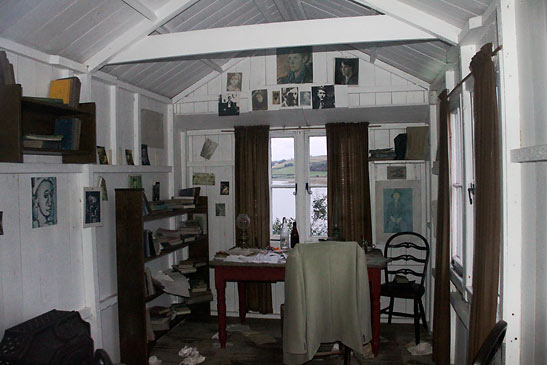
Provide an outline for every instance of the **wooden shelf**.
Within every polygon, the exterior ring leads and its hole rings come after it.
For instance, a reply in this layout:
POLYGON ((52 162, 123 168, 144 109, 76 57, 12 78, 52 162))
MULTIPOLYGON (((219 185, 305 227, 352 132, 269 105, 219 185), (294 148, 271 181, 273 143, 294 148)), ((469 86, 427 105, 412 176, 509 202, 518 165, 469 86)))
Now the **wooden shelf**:
POLYGON ((190 246, 190 245, 199 243, 204 240, 208 239, 207 235, 202 235, 197 238, 193 241, 181 243, 162 250, 159 255, 144 258, 144 263, 149 262, 161 257, 172 253, 180 249, 190 246))

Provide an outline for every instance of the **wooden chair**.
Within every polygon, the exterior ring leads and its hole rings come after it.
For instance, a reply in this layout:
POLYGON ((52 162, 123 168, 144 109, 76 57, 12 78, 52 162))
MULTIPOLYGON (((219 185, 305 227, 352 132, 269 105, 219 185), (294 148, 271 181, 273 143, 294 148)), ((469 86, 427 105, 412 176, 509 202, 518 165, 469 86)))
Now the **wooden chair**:
POLYGON ((492 329, 487 337, 481 346, 478 353, 473 362, 473 365, 485 365, 490 364, 494 357, 497 353, 500 348, 505 336, 507 328, 507 322, 500 320, 496 324, 492 329))
POLYGON ((388 307, 381 309, 381 313, 388 313, 388 323, 392 322, 392 316, 398 316, 414 318, 415 340, 418 345, 420 342, 420 318, 424 327, 427 331, 427 326, 424 307, 421 299, 425 292, 425 288, 424 284, 426 269, 428 264, 430 251, 429 245, 425 237, 415 232, 398 232, 389 237, 384 249, 384 257, 393 259, 385 270, 385 282, 381 287, 381 295, 390 297, 390 302, 388 307), (408 299, 413 299, 414 309, 413 313, 396 312, 393 310, 395 298, 408 299))

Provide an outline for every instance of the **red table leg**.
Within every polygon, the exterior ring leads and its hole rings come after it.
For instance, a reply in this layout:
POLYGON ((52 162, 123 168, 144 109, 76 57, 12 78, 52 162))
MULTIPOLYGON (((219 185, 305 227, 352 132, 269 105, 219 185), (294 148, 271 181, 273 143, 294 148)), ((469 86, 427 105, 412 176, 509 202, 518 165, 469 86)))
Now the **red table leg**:
POLYGON ((371 269, 369 268, 368 272, 370 288, 371 303, 372 329, 372 350, 375 356, 378 356, 379 346, 380 324, 380 307, 381 285, 381 274, 380 269, 371 269))
POLYGON ((245 282, 240 281, 237 283, 238 287, 239 309, 239 315, 241 323, 245 323, 246 315, 246 286, 245 282))
POLYGON ((227 339, 226 324, 226 308, 225 297, 226 281, 223 274, 222 270, 216 269, 215 272, 215 285, 217 292, 217 304, 218 318, 219 340, 221 348, 225 348, 227 339))

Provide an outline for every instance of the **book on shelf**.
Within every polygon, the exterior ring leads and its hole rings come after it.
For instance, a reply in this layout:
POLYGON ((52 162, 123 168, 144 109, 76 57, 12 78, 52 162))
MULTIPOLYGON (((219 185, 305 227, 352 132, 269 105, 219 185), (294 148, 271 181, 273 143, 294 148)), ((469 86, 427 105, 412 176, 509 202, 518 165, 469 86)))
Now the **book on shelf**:
POLYGON ((176 303, 171 305, 171 309, 175 314, 176 315, 184 315, 189 314, 191 313, 191 309, 184 303, 176 303))
POLYGON ((156 293, 154 285, 150 268, 146 267, 145 268, 144 272, 145 274, 145 296, 150 296, 155 294, 156 293))
POLYGON ((200 193, 200 187, 190 187, 192 188, 187 188, 179 190, 179 196, 176 198, 191 199, 192 204, 193 203, 197 203, 200 193))
POLYGON ((152 212, 163 211, 169 210, 169 206, 163 201, 151 201, 153 202, 149 202, 150 208, 152 212))
POLYGON ((52 103, 59 104, 63 104, 63 100, 59 98, 38 97, 30 97, 28 96, 25 98, 36 101, 52 103))
POLYGON ((176 264, 175 264, 173 265, 172 266, 173 270, 174 270, 182 274, 188 274, 197 272, 197 269, 194 267, 180 267, 176 264))
POLYGON ((148 308, 150 313, 151 318, 152 317, 170 317, 172 313, 172 309, 170 307, 158 306, 153 306, 148 308))
POLYGON ((208 289, 207 283, 204 281, 200 279, 195 279, 188 281, 190 282, 191 294, 206 292, 208 289))
POLYGON ((61 142, 59 141, 34 140, 33 140, 25 139, 23 141, 23 147, 26 148, 34 148, 45 149, 60 150, 61 148, 61 142))
POLYGON ((154 232, 155 236, 158 237, 174 237, 180 239, 181 234, 178 229, 170 229, 159 227, 154 232))
POLYGON ((51 98, 59 98, 63 100, 63 103, 75 107, 79 106, 80 95, 81 83, 78 77, 69 77, 50 81, 49 96, 51 98))
POLYGON ((183 234, 196 234, 198 235, 202 233, 202 230, 200 225, 198 221, 194 220, 188 220, 184 221, 179 222, 179 228, 178 228, 182 235, 183 234))
POLYGON ((63 137, 61 144, 61 150, 78 150, 80 144, 81 122, 80 118, 66 118, 62 119, 57 119, 55 122, 55 135, 62 135, 63 137))
POLYGON ((160 245, 164 248, 168 248, 182 243, 184 242, 179 238, 175 237, 154 237, 153 240, 155 244, 159 244, 160 245))
POLYGON ((61 142, 63 138, 63 136, 58 134, 51 135, 39 134, 25 134, 23 139, 31 140, 50 141, 56 141, 61 142))
POLYGON ((158 331, 169 330, 170 328, 171 317, 155 317, 151 315, 150 316, 150 321, 151 327, 153 331, 158 331))
POLYGON ((206 302, 213 300, 213 296, 210 290, 207 290, 203 292, 194 293, 190 293, 189 297, 185 298, 185 302, 188 306, 189 305, 206 302))

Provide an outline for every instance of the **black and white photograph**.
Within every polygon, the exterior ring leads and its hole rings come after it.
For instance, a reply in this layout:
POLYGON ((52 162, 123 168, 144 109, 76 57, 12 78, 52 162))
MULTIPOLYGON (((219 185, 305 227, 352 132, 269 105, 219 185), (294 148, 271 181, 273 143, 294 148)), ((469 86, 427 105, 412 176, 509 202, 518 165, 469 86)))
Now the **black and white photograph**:
POLYGON ((202 146, 201 153, 200 151, 200 156, 208 160, 210 160, 214 153, 218 145, 218 143, 208 138, 206 138, 202 146))
POLYGON ((215 212, 216 216, 225 216, 226 214, 226 208, 224 203, 216 203, 215 206, 215 212))
POLYGON ((322 86, 316 86, 312 87, 312 109, 319 109, 334 108, 335 106, 334 85, 324 85, 322 86))
POLYGON ((290 84, 313 83, 313 66, 312 47, 295 47, 291 48, 277 49, 277 84, 290 84))
POLYGON ((101 190, 96 188, 86 187, 84 190, 84 221, 83 228, 101 226, 103 225, 101 218, 101 190))
POLYGON ((106 150, 104 146, 97 146, 97 153, 99 164, 109 164, 107 155, 106 150))
POLYGON ((241 86, 242 84, 242 73, 240 72, 228 72, 227 75, 227 84, 226 91, 231 92, 237 91, 238 92, 242 90, 241 86))
POLYGON ((252 93, 252 111, 268 110, 268 96, 267 89, 262 89, 258 90, 253 90, 252 93))
POLYGON ((299 105, 299 96, 298 87, 290 87, 288 88, 282 88, 281 93, 281 102, 282 100, 281 106, 284 107, 298 107, 299 105))
POLYGON ((219 95, 218 114, 220 116, 224 116, 239 115, 240 108, 239 105, 239 93, 228 93, 219 95))
POLYGON ((359 81, 359 58, 335 58, 335 85, 358 85, 359 81))
POLYGON ((148 146, 145 144, 141 144, 141 165, 150 165, 150 162, 148 154, 148 146))
POLYGON ((300 91, 300 105, 303 106, 310 106, 311 104, 311 92, 309 91, 300 91))
POLYGON ((134 165, 133 154, 131 149, 126 149, 125 152, 126 161, 127 165, 134 165))
POLYGON ((229 190, 230 192, 229 185, 229 181, 221 181, 220 184, 220 195, 229 195, 229 190))
POLYGON ((56 177, 31 177, 32 203, 32 227, 37 228, 57 224, 57 192, 56 177))
POLYGON ((272 91, 272 105, 280 105, 280 91, 278 90, 274 90, 276 91, 272 91))

